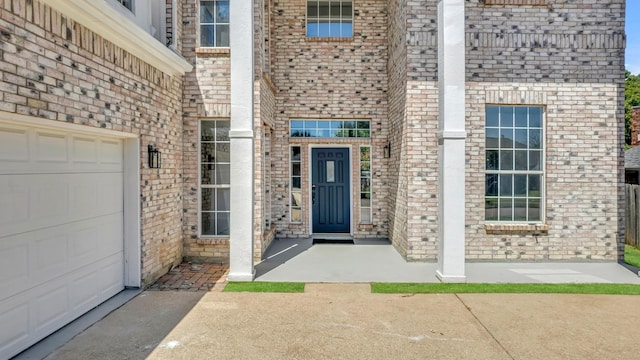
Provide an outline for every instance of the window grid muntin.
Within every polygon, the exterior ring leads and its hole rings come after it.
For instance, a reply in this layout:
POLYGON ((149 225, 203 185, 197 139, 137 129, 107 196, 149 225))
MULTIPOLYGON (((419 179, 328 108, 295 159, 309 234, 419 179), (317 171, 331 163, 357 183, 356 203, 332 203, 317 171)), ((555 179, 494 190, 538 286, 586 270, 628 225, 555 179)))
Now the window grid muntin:
POLYGON ((360 149, 360 204, 360 224, 372 224, 372 196, 371 183, 372 179, 371 166, 371 146, 361 146, 360 149))
POLYGON ((306 21, 306 33, 307 37, 317 37, 321 38, 326 37, 333 37, 348 38, 353 37, 353 29, 354 9, 352 0, 323 1, 319 0, 307 0, 307 4, 306 8, 307 12, 306 21), (320 14, 320 3, 324 4, 328 4, 329 9, 327 17, 320 14), (320 35, 320 24, 328 24, 329 30, 329 35, 320 35), (337 2, 339 9, 339 14, 332 14, 332 4, 336 4, 337 2), (332 25, 337 25, 338 34, 332 34, 332 25), (317 31, 314 35, 309 24, 318 26, 316 28, 317 31), (315 5, 316 13, 314 17, 311 13, 311 8, 315 5), (350 5, 350 11, 344 9, 350 5), (345 25, 351 25, 348 27, 345 25))
POLYGON ((290 194, 289 198, 290 202, 290 223, 302 223, 302 147, 295 145, 290 147, 290 194), (298 199, 294 199, 297 194, 298 199))
POLYGON ((229 47, 229 24, 230 19, 228 14, 229 10, 229 0, 200 0, 199 19, 200 17, 199 29, 200 47, 229 47), (212 20, 211 22, 205 22, 203 15, 203 9, 205 8, 204 4, 212 4, 214 12, 211 16, 212 20), (219 21, 218 10, 221 5, 226 5, 227 13, 227 21, 219 21), (213 43, 206 43, 204 38, 205 28, 211 28, 213 43), (218 36, 218 30, 223 31, 226 27, 226 41, 222 43, 218 36))
MULTIPOLYGON (((219 161, 216 159, 219 149, 223 150, 227 148, 228 152, 223 155, 226 160, 230 151, 230 141, 228 134, 230 128, 230 124, 229 120, 201 120, 200 125, 199 152, 199 203, 200 217, 199 215, 200 229, 200 235, 204 237, 228 236, 230 231, 230 207, 222 209, 218 206, 221 205, 218 195, 225 192, 230 197, 230 158, 228 161, 219 161), (213 231, 205 233, 205 216, 213 216, 213 231), (229 167, 229 172, 225 177, 224 181, 220 181, 217 172, 220 166, 229 167), (202 200, 207 192, 213 193, 213 199, 206 201, 202 200), (203 161, 205 156, 210 154, 205 154, 206 149, 213 149, 213 157, 207 156, 207 161, 203 161), (227 221, 226 226, 220 226, 219 221, 226 217, 227 221), (205 171, 213 171, 213 175, 205 178, 205 171), (205 210, 204 205, 208 203, 213 204, 212 208, 205 210), (213 134, 205 134, 206 129, 213 129, 213 134)), ((229 198, 220 200, 229 205, 229 198)))
POLYGON ((371 125, 369 120, 342 120, 304 119, 295 119, 290 121, 290 137, 295 138, 371 138, 371 125))
POLYGON ((485 220, 501 222, 517 222, 539 223, 543 221, 544 215, 543 187, 544 171, 544 109, 540 106, 510 106, 486 105, 485 130, 485 220), (525 195, 516 194, 515 176, 526 176, 525 195), (527 130, 527 142, 526 146, 516 144, 516 130, 527 130), (518 169, 516 151, 527 152, 525 169, 518 169), (525 201, 525 219, 516 217, 516 201, 525 201), (489 195, 489 177, 497 178, 495 186, 498 195, 489 195), (527 109, 526 125, 516 117, 520 109, 527 109), (509 176, 511 181, 509 194, 502 194, 504 183, 509 176), (537 152, 537 167, 532 169, 530 153, 537 152), (495 204, 496 217, 488 217, 489 203, 495 204), (532 178, 537 178, 537 196, 532 196, 532 178), (502 155, 511 151, 510 166, 502 166, 509 161, 503 161, 502 155), (510 215, 503 218, 503 207, 510 202, 510 215), (530 135, 532 131, 539 134, 537 138, 538 144, 532 144, 530 135), (512 136, 510 147, 509 140, 502 136, 504 127, 506 136, 509 128, 512 136), (497 139, 490 140, 489 133, 499 134, 497 139), (491 158, 497 159, 497 165, 490 165, 491 158), (538 219, 531 212, 535 208, 538 212, 538 219), (538 208, 531 207, 537 202, 538 208), (504 115, 511 116, 511 120, 503 116, 504 115), (497 109, 497 119, 494 117, 497 109), (494 156, 490 156, 491 151, 494 156))

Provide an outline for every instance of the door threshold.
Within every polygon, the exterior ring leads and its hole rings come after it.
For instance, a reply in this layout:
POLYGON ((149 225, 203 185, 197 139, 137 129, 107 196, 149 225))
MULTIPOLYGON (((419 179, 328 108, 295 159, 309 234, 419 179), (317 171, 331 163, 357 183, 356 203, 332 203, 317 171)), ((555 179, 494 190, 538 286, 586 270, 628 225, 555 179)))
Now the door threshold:
POLYGON ((311 235, 311 238, 315 240, 316 239, 337 240, 345 240, 350 241, 348 240, 353 240, 353 236, 351 234, 347 233, 315 233, 311 235))

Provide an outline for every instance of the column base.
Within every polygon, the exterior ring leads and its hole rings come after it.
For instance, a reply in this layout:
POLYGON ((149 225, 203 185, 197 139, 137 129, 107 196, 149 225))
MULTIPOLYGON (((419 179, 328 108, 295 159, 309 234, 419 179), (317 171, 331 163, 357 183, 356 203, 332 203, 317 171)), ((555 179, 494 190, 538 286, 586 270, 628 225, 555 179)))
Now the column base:
POLYGON ((230 273, 226 276, 228 281, 241 282, 250 282, 254 281, 255 277, 255 271, 251 273, 230 273))
POLYGON ((444 275, 438 270, 436 271, 436 276, 441 282, 446 283, 466 283, 467 279, 465 275, 454 276, 444 275))

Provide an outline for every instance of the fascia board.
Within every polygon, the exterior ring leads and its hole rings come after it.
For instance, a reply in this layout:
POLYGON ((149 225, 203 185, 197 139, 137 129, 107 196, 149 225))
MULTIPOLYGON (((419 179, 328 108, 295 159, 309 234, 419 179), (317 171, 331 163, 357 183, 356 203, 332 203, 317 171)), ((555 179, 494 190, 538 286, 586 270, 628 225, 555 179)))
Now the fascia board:
POLYGON ((183 75, 193 69, 192 65, 179 55, 161 43, 124 15, 120 13, 104 0, 40 0, 47 5, 93 31, 104 38, 165 73, 173 76, 178 75, 183 75))

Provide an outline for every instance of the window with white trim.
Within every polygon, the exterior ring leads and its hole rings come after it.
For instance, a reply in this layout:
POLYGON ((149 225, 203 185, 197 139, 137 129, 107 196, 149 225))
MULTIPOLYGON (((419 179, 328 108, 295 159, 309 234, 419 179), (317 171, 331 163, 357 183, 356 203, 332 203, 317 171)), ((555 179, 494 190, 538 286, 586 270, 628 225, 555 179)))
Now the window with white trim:
POLYGON ((229 0, 200 0, 200 42, 199 47, 229 47, 229 0))
POLYGON ((229 134, 230 122, 226 120, 202 120, 200 126, 200 184, 201 236, 220 236, 229 235, 230 231, 230 145, 229 134))
POLYGON ((372 220, 371 185, 371 150, 370 146, 361 146, 360 149, 360 224, 371 224, 372 220))
POLYGON ((133 11, 133 0, 115 0, 126 8, 132 11, 133 11))
POLYGON ((301 212, 302 203, 301 168, 301 146, 291 146, 290 151, 291 151, 290 158, 290 170, 291 184, 290 189, 291 193, 290 198, 290 213, 291 211, 290 219, 292 223, 298 223, 302 222, 302 210, 301 212))
POLYGON ((544 133, 543 108, 539 106, 503 106, 487 105, 486 110, 485 128, 486 154, 485 219, 489 222, 521 222, 534 223, 542 221, 544 207, 543 184, 544 166, 543 162, 544 146, 544 133))
POLYGON ((350 0, 333 0, 327 1, 311 0, 307 0, 307 37, 340 37, 347 38, 353 36, 353 2, 350 0))

